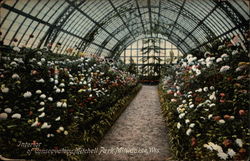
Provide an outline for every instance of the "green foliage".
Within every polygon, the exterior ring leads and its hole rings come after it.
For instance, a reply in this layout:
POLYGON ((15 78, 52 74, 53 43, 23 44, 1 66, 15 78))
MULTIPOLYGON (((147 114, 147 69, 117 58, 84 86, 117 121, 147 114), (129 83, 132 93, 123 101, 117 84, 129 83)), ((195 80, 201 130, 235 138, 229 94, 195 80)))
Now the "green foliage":
POLYGON ((45 50, 40 50, 22 49, 21 52, 10 51, 8 52, 1 52, 0 58, 1 62, 0 67, 0 85, 1 89, 0 94, 0 139, 1 155, 8 158, 16 158, 46 160, 83 160, 87 155, 70 155, 70 153, 48 154, 37 154, 43 150, 58 151, 63 149, 74 150, 78 147, 85 148, 94 148, 128 103, 135 95, 139 89, 136 78, 120 67, 120 69, 113 68, 100 58, 82 58, 65 56, 52 54, 45 50), (30 147, 21 146, 17 146, 20 143, 27 143, 30 147), (39 143, 39 147, 33 147, 39 143))
POLYGON ((224 48, 223 44, 216 44, 217 50, 213 49, 214 53, 206 53, 207 57, 199 60, 191 55, 187 55, 187 57, 183 59, 175 66, 167 70, 159 88, 160 97, 163 112, 168 130, 171 148, 176 160, 236 160, 248 160, 250 147, 249 115, 250 98, 249 87, 249 72, 250 66, 248 54, 240 48, 224 48))

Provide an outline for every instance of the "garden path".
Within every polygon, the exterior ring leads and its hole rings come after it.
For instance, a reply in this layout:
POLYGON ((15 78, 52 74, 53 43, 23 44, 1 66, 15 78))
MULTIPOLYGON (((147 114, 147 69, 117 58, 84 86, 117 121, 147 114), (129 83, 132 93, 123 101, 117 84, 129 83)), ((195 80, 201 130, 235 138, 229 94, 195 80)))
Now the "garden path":
POLYGON ((111 128, 107 133, 97 148, 99 153, 90 155, 88 160, 95 161, 159 161, 170 160, 170 155, 168 147, 168 142, 164 120, 162 116, 157 88, 157 86, 143 86, 142 88, 135 98, 122 114, 111 128))

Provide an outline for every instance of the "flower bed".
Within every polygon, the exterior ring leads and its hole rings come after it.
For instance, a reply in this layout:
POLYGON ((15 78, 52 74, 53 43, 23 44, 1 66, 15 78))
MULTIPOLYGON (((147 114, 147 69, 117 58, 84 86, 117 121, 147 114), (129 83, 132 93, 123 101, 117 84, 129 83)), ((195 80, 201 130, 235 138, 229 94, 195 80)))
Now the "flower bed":
MULTIPOLYGON (((19 52, 14 51, 2 52, 0 56, 1 61, 0 70, 0 100, 1 104, 0 109, 0 139, 1 155, 8 158, 32 158, 40 160, 53 159, 66 159, 79 160, 80 155, 70 155, 70 152, 62 153, 62 149, 89 148, 94 148, 108 129, 137 92, 139 88, 136 78, 115 64, 108 64, 103 60, 97 57, 91 58, 81 58, 55 55, 44 50, 37 50, 23 49, 19 52), (51 153, 37 154, 43 149, 50 149, 51 153), (59 152, 61 150, 60 154, 54 154, 59 152)), ((81 154, 82 158, 86 157, 86 154, 81 154)))
POLYGON ((246 53, 239 47, 228 48, 224 45, 220 45, 216 53, 212 53, 206 52, 204 58, 198 59, 190 54, 176 65, 169 69, 159 88, 160 97, 161 97, 162 108, 168 129, 168 134, 170 138, 170 142, 171 148, 176 157, 176 160, 249 160, 249 154, 250 137, 249 122, 250 92, 249 88, 250 78, 249 72, 250 66, 249 58, 246 53))

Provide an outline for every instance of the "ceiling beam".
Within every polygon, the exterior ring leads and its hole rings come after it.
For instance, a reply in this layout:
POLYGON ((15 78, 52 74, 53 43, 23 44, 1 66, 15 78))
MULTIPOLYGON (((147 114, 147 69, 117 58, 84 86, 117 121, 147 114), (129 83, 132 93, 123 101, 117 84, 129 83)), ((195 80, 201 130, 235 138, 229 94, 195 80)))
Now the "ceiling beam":
POLYGON ((142 18, 142 16, 139 5, 138 0, 135 0, 137 9, 139 14, 140 18, 143 28, 144 34, 146 34, 146 32, 144 24, 142 18))
POLYGON ((150 34, 152 37, 152 20, 151 7, 151 0, 147 0, 147 2, 149 14, 150 28, 150 34))
MULTIPOLYGON (((159 27, 161 14, 161 0, 159 0, 159 8, 158 17, 157 24, 158 26, 156 27, 159 27)), ((157 36, 158 38, 158 34, 157 32, 157 36)))
MULTIPOLYGON (((233 28, 227 31, 226 32, 221 34, 206 42, 202 44, 191 50, 192 51, 200 48, 216 40, 217 39, 218 39, 234 31, 243 27, 244 26, 246 25, 244 24, 238 24, 240 25, 236 26, 233 28)), ((248 23, 250 23, 249 20, 248 23)))
POLYGON ((181 6, 177 16, 172 27, 169 35, 167 36, 170 37, 172 33, 179 18, 179 16, 180 16, 186 2, 186 0, 183 0, 183 2, 181 6))
POLYGON ((186 37, 181 40, 182 41, 178 43, 180 44, 176 45, 179 46, 194 32, 207 18, 220 6, 218 4, 216 5, 215 6, 201 21, 200 19, 200 21, 192 30, 191 32, 190 30, 190 32, 186 37))
POLYGON ((86 13, 79 8, 79 7, 74 4, 74 1, 66 0, 65 1, 67 2, 72 6, 79 12, 91 21, 100 28, 108 34, 112 36, 113 37, 118 41, 120 40, 118 39, 104 28, 104 27, 92 18, 86 13))
POLYGON ((134 35, 132 33, 127 24, 121 16, 117 9, 114 5, 112 1, 110 0, 108 0, 113 9, 117 14, 120 19, 121 19, 123 23, 126 27, 132 37, 135 39, 134 35))

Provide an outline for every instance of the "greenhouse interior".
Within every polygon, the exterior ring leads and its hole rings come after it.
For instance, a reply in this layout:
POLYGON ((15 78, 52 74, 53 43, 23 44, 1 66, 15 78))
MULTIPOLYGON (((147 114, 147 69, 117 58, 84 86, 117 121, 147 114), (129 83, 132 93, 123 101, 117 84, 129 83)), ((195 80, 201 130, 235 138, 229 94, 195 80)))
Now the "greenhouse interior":
POLYGON ((0 161, 121 161, 245 161, 250 160, 250 62, 249 0, 0 0, 0 128, 0 161))

